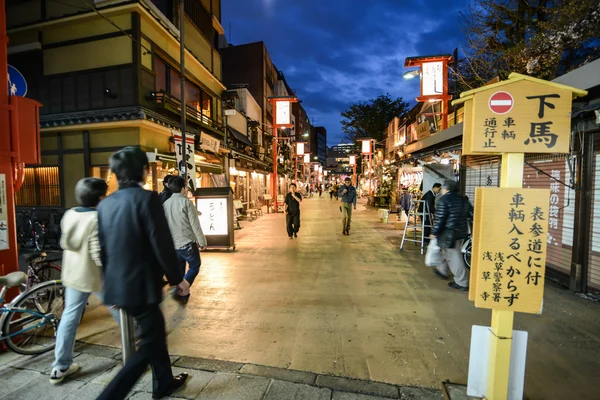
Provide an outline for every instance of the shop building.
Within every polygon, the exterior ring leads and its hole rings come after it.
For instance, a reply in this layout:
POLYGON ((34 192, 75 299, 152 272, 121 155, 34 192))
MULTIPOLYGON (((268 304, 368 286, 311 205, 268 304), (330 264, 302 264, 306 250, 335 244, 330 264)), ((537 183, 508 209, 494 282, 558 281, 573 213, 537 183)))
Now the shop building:
MULTIPOLYGON (((25 185, 17 196, 17 206, 67 208, 76 204, 73 193, 76 182, 83 177, 94 176, 106 179, 111 190, 116 190, 116 185, 108 170, 109 155, 125 146, 137 146, 148 152, 151 163, 151 172, 145 188, 162 191, 161 178, 175 170, 174 134, 179 128, 181 101, 179 39, 177 1, 144 0, 124 2, 100 1, 72 4, 43 0, 33 0, 26 2, 8 2, 7 9, 9 28, 9 63, 23 74, 28 84, 27 96, 44 104, 40 114, 42 165, 27 166, 25 185)), ((199 187, 213 185, 213 174, 222 174, 222 143, 224 135, 221 99, 225 87, 221 82, 221 57, 216 47, 218 36, 223 33, 220 21, 220 0, 190 0, 185 2, 186 82, 186 103, 188 134, 196 137, 196 182, 199 187)))

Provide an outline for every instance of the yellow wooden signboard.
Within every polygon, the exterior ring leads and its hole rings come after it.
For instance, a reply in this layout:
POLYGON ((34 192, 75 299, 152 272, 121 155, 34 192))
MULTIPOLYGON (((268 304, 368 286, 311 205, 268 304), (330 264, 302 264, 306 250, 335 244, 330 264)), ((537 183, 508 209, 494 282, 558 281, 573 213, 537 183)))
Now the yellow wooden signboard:
POLYGON ((452 104, 465 103, 465 122, 463 134, 463 154, 502 153, 569 153, 570 115, 573 97, 584 95, 586 91, 518 74, 511 74, 508 80, 486 86, 460 94, 461 98, 452 104), (471 118, 466 118, 467 111, 471 118))
POLYGON ((542 313, 548 228, 549 189, 499 188, 479 188, 476 197, 477 204, 474 225, 474 233, 480 233, 484 230, 491 230, 489 234, 475 236, 476 243, 473 247, 470 296, 474 300, 477 307, 538 314, 542 313))

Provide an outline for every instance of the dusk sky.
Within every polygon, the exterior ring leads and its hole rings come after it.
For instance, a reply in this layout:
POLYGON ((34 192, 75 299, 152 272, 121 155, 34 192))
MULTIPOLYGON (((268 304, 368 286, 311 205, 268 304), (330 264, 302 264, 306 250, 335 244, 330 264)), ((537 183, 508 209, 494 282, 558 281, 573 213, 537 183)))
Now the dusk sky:
POLYGON ((235 45, 263 40, 277 68, 283 72, 291 88, 295 91, 315 125, 327 127, 329 146, 342 141, 341 113, 354 103, 367 100, 388 92, 395 97, 401 97, 413 105, 419 89, 418 79, 403 80, 405 57, 438 54, 451 54, 457 46, 461 52, 465 41, 459 25, 459 12, 464 10, 469 0, 222 0, 222 21, 228 40, 235 45))

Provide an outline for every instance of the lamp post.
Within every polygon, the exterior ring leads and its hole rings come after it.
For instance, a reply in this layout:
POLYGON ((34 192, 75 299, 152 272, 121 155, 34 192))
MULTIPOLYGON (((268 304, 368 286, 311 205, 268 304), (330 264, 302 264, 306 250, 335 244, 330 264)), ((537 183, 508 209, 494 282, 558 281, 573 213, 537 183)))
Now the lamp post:
POLYGON ((361 154, 368 156, 369 166, 368 165, 369 171, 369 190, 368 192, 370 197, 372 194, 372 174, 373 170, 372 166, 373 144, 374 140, 371 138, 362 138, 362 139, 357 140, 361 142, 361 154))
POLYGON ((352 179, 354 187, 355 186, 357 186, 356 168, 356 164, 357 156, 358 155, 353 154, 349 155, 349 164, 352 166, 353 170, 353 174, 352 179))
POLYGON ((305 142, 296 142, 295 161, 295 167, 294 182, 297 183, 298 175, 298 157, 304 157, 305 153, 304 151, 305 149, 305 142))
POLYGON ((278 212, 277 197, 278 182, 277 175, 278 160, 277 145, 278 139, 286 140, 291 138, 286 137, 282 138, 278 138, 278 128, 292 128, 293 126, 291 119, 291 103, 298 102, 298 98, 293 96, 280 96, 278 97, 270 97, 267 99, 271 102, 272 108, 272 118, 273 140, 273 161, 272 184, 272 193, 274 209, 274 212, 278 212))

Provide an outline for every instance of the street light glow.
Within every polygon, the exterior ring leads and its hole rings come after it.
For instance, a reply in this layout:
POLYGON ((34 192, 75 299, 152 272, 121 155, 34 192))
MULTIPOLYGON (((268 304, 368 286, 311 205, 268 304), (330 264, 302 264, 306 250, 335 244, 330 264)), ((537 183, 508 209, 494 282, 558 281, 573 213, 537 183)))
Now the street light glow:
POLYGON ((403 74, 403 78, 406 79, 411 79, 416 77, 420 75, 420 71, 419 69, 415 69, 415 70, 408 71, 403 74))

